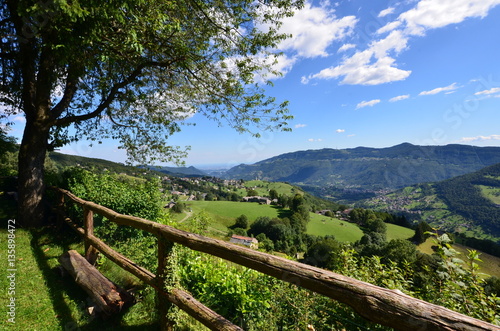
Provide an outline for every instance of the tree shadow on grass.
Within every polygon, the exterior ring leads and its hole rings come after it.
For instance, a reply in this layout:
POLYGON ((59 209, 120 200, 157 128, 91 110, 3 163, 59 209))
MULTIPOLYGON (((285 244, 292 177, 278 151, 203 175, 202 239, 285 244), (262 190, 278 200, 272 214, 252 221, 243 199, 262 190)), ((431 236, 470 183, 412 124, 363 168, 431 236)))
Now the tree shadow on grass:
POLYGON ((278 218, 289 218, 292 216, 293 212, 289 209, 282 208, 281 206, 274 205, 270 206, 275 209, 276 209, 278 216, 278 218))
POLYGON ((100 317, 93 317, 88 314, 86 310, 90 301, 88 294, 75 283, 71 276, 67 275, 63 277, 59 268, 50 266, 59 265, 53 259, 57 260, 61 251, 57 249, 44 250, 43 246, 50 245, 59 247, 64 252, 81 246, 81 238, 74 232, 65 226, 61 229, 54 226, 48 226, 38 229, 31 229, 30 231, 32 236, 31 245, 34 256, 48 288, 54 311, 59 319, 60 330, 128 330, 132 331, 137 330, 159 330, 159 324, 146 324, 135 326, 128 326, 122 325, 122 316, 127 312, 128 308, 123 309, 120 314, 104 319, 100 317), (71 308, 67 302, 68 299, 76 304, 71 308), (80 319, 76 316, 82 316, 80 319))

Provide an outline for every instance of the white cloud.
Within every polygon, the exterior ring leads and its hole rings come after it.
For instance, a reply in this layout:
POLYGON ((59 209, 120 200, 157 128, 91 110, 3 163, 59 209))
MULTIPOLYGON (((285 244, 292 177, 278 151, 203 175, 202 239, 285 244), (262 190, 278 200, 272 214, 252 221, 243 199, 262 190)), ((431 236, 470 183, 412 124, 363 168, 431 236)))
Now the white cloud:
POLYGON ((378 16, 379 17, 384 17, 393 13, 394 13, 395 9, 394 7, 390 7, 386 9, 381 11, 378 16))
POLYGON ((345 131, 345 129, 337 129, 336 132, 339 133, 344 133, 345 131))
POLYGON ((393 53, 398 53, 407 47, 407 39, 402 35, 401 31, 395 30, 385 38, 371 43, 370 48, 364 51, 357 52, 352 56, 344 60, 343 63, 335 67, 324 69, 318 73, 308 77, 307 81, 314 78, 325 79, 329 79, 343 77, 342 84, 362 85, 376 85, 406 79, 412 71, 399 69, 394 66, 395 59, 388 54, 393 53))
POLYGON ((343 44, 338 50, 337 52, 340 53, 340 52, 344 52, 348 50, 356 47, 356 45, 354 44, 343 44))
POLYGON ((459 23, 468 18, 475 17, 485 17, 490 9, 499 4, 500 0, 421 0, 416 7, 400 15, 398 19, 406 23, 406 30, 408 34, 417 35, 423 35, 427 29, 440 28, 452 24, 459 23))
POLYGON ((483 136, 469 137, 465 137, 461 138, 458 142, 463 143, 477 142, 481 141, 485 141, 500 140, 500 135, 491 135, 487 136, 483 136))
POLYGON ((298 128, 302 128, 308 126, 305 124, 297 124, 293 127, 298 128))
POLYGON ((411 96, 408 94, 404 95, 402 95, 394 97, 390 99, 389 98, 389 102, 394 102, 406 99, 407 99, 411 96))
MULTIPOLYGON (((386 38, 372 41, 365 50, 357 52, 349 58, 342 59, 340 63, 303 78, 302 82, 307 83, 312 79, 334 79, 343 78, 340 84, 369 85, 376 85, 405 79, 411 74, 411 70, 405 70, 398 68, 396 61, 397 55, 408 47, 409 37, 424 36, 427 30, 438 28, 461 22, 468 18, 477 17, 485 17, 490 9, 500 4, 500 0, 419 0, 414 7, 398 16, 396 20, 390 22, 378 29, 375 35, 390 33, 386 38)), ((395 12, 394 6, 380 12, 378 16, 382 18, 395 12)), ((339 52, 344 50, 342 45, 339 52)))
POLYGON ((17 116, 13 118, 13 121, 16 122, 20 123, 24 123, 26 122, 26 118, 23 116, 17 116))
POLYGON ((492 88, 488 90, 485 90, 477 92, 473 95, 488 95, 498 93, 500 93, 500 87, 495 87, 497 88, 492 88))
POLYGON ((294 16, 283 19, 283 24, 278 32, 290 34, 293 36, 285 40, 280 44, 278 48, 283 51, 291 51, 302 57, 306 58, 323 57, 328 55, 327 49, 335 41, 340 40, 352 32, 352 30, 358 21, 355 16, 345 16, 341 18, 337 18, 334 10, 327 8, 327 6, 314 7, 311 3, 307 2, 302 9, 296 12, 294 16))
POLYGON ((324 139, 318 138, 320 139, 309 138, 308 141, 311 142, 320 142, 324 139))
POLYGON ((437 94, 441 92, 452 91, 456 90, 459 87, 455 85, 457 84, 456 83, 452 83, 451 85, 445 87, 441 87, 437 88, 427 91, 423 91, 418 94, 421 95, 432 95, 437 94))
POLYGON ((378 34, 382 34, 393 30, 401 26, 401 22, 399 21, 393 21, 378 29, 376 33, 378 34))
POLYGON ((381 100, 379 99, 375 99, 373 100, 367 101, 363 101, 357 104, 356 109, 357 109, 369 106, 371 107, 381 102, 381 100))

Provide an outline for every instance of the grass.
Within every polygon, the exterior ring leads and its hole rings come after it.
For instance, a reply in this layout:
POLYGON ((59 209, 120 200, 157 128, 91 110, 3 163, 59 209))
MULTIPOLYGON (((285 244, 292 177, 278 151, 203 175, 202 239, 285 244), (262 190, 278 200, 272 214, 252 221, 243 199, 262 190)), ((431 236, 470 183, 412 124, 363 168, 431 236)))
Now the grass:
POLYGON ((395 239, 408 239, 414 236, 415 232, 414 230, 393 224, 391 224, 387 223, 387 241, 389 241, 395 239))
MULTIPOLYGON (((478 263, 480 268, 480 272, 490 276, 500 277, 500 258, 491 255, 486 253, 480 252, 480 259, 483 261, 478 263)), ((426 241, 418 246, 418 250, 424 253, 429 254, 433 254, 432 246, 435 245, 434 238, 428 238, 426 241)), ((460 253, 458 257, 463 260, 467 260, 468 251, 468 247, 457 244, 453 244, 453 248, 460 253)), ((485 276, 486 278, 489 276, 485 276)))
MULTIPOLYGON (((270 182, 257 180, 245 181, 245 187, 248 189, 253 188, 257 191, 259 195, 264 196, 269 196, 269 190, 273 189, 276 190, 279 195, 283 195, 292 196, 296 193, 303 193, 301 190, 294 187, 289 184, 281 182, 270 182)), ((246 195, 246 190, 243 190, 238 193, 246 195)))
MULTIPOLYGON (((267 205, 260 205, 256 203, 221 201, 192 201, 188 203, 188 207, 191 208, 193 213, 197 213, 203 210, 208 213, 215 222, 209 225, 220 231, 226 232, 230 226, 234 224, 236 218, 243 214, 248 217, 250 224, 257 218, 262 216, 266 216, 271 218, 287 216, 288 210, 282 210, 278 207, 267 205)), ((310 214, 311 219, 307 227, 307 233, 320 236, 332 235, 338 240, 342 242, 354 242, 362 238, 363 233, 357 225, 347 222, 313 213, 310 214)), ((387 224, 387 240, 411 238, 414 234, 414 230, 391 224, 387 224)), ((177 221, 181 219, 187 215, 185 213, 174 215, 177 221)))
POLYGON ((480 189, 481 193, 484 197, 488 199, 495 204, 500 205, 500 188, 482 185, 477 185, 480 189))
POLYGON ((243 214, 246 215, 250 223, 253 223, 258 217, 265 216, 272 218, 280 216, 281 209, 277 207, 269 205, 260 205, 257 203, 224 201, 191 201, 187 203, 188 208, 192 208, 193 213, 197 213, 203 210, 206 211, 215 222, 216 223, 211 225, 217 227, 223 227, 225 231, 229 227, 234 225, 235 219, 243 214))
MULTIPOLYGON (((157 330, 152 313, 154 302, 154 297, 144 300, 105 320, 91 317, 87 312, 87 308, 90 302, 88 295, 80 288, 76 284, 70 275, 63 277, 59 268, 58 257, 69 249, 75 249, 82 254, 83 247, 79 239, 70 232, 60 230, 54 227, 46 227, 36 230, 16 229, 16 276, 15 283, 16 313, 15 324, 9 323, 4 317, 0 323, 0 329, 9 330, 105 330, 157 330)), ((101 270, 108 278, 122 286, 122 282, 130 282, 130 276, 121 272, 114 264, 101 270)), ((3 259, 0 275, 0 287, 8 288, 6 259, 3 259)), ((0 295, 3 316, 6 316, 6 304, 10 297, 6 291, 2 291, 0 295)), ((4 228, 0 232, 1 238, 6 238, 8 232, 4 228)), ((5 256, 5 246, 0 248, 1 256, 5 256)))
POLYGON ((307 226, 307 233, 313 235, 322 236, 329 235, 333 235, 335 239, 341 242, 354 242, 358 240, 363 236, 363 232, 354 224, 336 219, 316 214, 311 214, 311 219, 307 226))

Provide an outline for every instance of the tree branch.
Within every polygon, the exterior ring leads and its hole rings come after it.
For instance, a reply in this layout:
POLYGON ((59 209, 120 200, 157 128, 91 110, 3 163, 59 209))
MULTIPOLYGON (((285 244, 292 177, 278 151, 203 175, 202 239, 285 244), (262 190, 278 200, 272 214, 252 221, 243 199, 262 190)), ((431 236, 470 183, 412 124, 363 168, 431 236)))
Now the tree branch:
POLYGON ((68 71, 68 76, 66 80, 66 84, 63 96, 59 102, 53 107, 52 111, 51 116, 54 120, 58 118, 69 106, 77 90, 77 86, 79 78, 78 71, 74 65, 70 65, 68 71))
MULTIPOLYGON (((146 62, 140 65, 130 73, 130 75, 120 82, 113 85, 110 91, 105 99, 99 104, 95 110, 89 113, 81 115, 69 116, 57 120, 55 126, 66 126, 72 123, 75 123, 91 119, 96 117, 106 110, 107 110, 113 101, 115 101, 120 89, 121 89, 132 83, 135 79, 141 75, 143 70, 148 67, 157 67, 166 68, 170 67, 173 63, 183 59, 173 59, 173 60, 165 62, 152 61, 146 62)), ((58 111, 62 111, 67 108, 62 109, 58 109, 58 111)))

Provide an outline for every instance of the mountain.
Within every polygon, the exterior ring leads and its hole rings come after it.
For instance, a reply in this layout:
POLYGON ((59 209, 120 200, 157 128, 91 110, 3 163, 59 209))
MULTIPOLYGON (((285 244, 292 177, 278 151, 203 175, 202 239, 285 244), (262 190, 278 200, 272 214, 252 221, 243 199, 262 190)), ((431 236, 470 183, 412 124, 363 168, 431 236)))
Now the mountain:
POLYGON ((169 175, 179 177, 184 177, 182 176, 191 177, 200 177, 209 175, 207 173, 192 166, 186 167, 170 167, 164 166, 160 167, 156 166, 145 166, 146 168, 169 175))
POLYGON ((404 214, 407 218, 415 220, 423 220, 435 226, 448 231, 466 233, 475 237, 500 237, 500 162, 475 172, 459 176, 435 183, 418 184, 364 201, 361 205, 367 208, 392 212, 393 213, 404 214))
POLYGON ((351 149, 327 149, 300 151, 284 154, 261 161, 251 165, 239 165, 228 170, 225 174, 225 178, 250 180, 257 179, 288 182, 299 185, 322 187, 333 186, 340 188, 371 190, 397 189, 418 183, 439 181, 475 171, 492 164, 500 163, 500 147, 478 147, 466 145, 426 146, 420 146, 404 143, 393 147, 383 148, 375 148, 359 147, 351 149))

